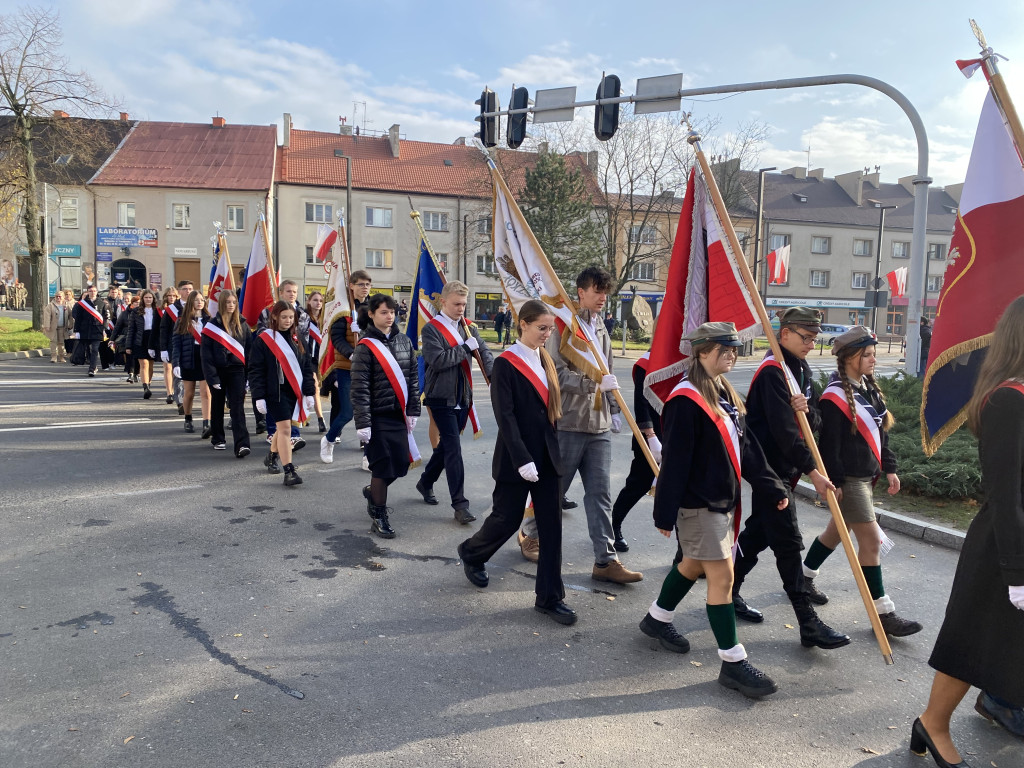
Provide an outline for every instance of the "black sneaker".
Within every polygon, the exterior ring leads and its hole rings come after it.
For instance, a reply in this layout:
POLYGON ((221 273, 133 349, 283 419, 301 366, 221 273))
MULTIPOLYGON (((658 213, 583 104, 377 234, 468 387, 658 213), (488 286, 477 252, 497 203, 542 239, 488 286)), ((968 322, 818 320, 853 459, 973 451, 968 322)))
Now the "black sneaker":
POLYGON ((261 419, 257 419, 256 424, 256 434, 258 435, 263 433, 267 431, 266 421, 261 419))
POLYGON ((184 431, 188 433, 194 433, 195 429, 193 423, 191 419, 187 419, 184 423, 184 431))
POLYGON ((184 409, 183 404, 178 403, 177 407, 178 415, 184 415, 184 409))
POLYGON ((750 698, 759 698, 773 694, 778 690, 776 684, 765 674, 749 663, 747 659, 737 662, 731 662, 723 661, 718 681, 724 687, 735 690, 750 698))
POLYGON ((212 446, 214 450, 226 450, 226 442, 214 442, 212 446))
POLYGON ((212 434, 212 428, 210 424, 209 420, 203 420, 203 427, 202 429, 201 438, 205 440, 210 438, 212 434))
POLYGON ((655 619, 648 613, 640 623, 639 627, 642 632, 649 637, 657 639, 663 648, 676 653, 687 653, 690 649, 690 644, 686 638, 679 633, 671 622, 663 622, 655 619))
POLYGON ((247 446, 243 446, 238 449, 236 453, 236 457, 240 459, 247 457, 251 453, 251 449, 247 446))
POLYGON ((826 605, 829 601, 828 596, 817 588, 812 577, 805 577, 804 579, 806 592, 809 600, 813 603, 819 605, 826 605))
POLYGON ((919 622, 908 620, 898 616, 894 611, 886 614, 880 614, 879 618, 886 634, 895 637, 903 637, 915 634, 922 631, 923 627, 919 622))
POLYGON ((166 404, 172 404, 173 402, 173 395, 168 395, 166 398, 166 404))
POLYGON ((304 439, 300 436, 291 438, 292 451, 296 451, 300 450, 305 447, 306 443, 304 439))
POLYGON ((578 503, 567 498, 563 496, 562 501, 562 510, 569 510, 577 508, 578 503))

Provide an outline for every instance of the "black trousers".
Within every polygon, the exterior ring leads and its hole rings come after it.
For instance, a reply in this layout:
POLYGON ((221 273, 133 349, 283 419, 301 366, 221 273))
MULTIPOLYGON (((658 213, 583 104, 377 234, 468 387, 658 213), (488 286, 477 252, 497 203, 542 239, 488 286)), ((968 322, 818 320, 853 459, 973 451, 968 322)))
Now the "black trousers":
POLYGON ((560 483, 552 465, 548 463, 539 470, 540 478, 537 483, 496 481, 492 497, 492 510, 476 534, 461 544, 460 552, 464 562, 483 566, 519 529, 523 519, 528 494, 532 499, 540 543, 536 585, 536 605, 548 607, 564 600, 564 588, 561 577, 561 547, 562 529, 560 503, 560 483))
POLYGON ((425 486, 430 487, 439 479, 441 472, 445 471, 453 509, 468 509, 469 503, 464 494, 464 468, 461 450, 461 432, 465 428, 469 414, 469 408, 456 409, 444 406, 429 406, 433 420, 439 431, 439 441, 423 470, 422 479, 425 486))
POLYGON ((806 590, 803 573, 801 552, 804 548, 798 524, 793 491, 788 489, 789 506, 783 510, 778 510, 776 504, 755 492, 752 497, 751 514, 738 538, 739 550, 734 565, 734 580, 733 593, 738 594, 745 578, 757 563, 759 554, 770 547, 775 555, 776 565, 786 592, 791 601, 806 598, 806 590))
POLYGON ((632 509, 650 490, 654 481, 654 473, 634 436, 632 440, 633 457, 628 475, 624 486, 620 491, 612 507, 612 526, 617 530, 621 527, 623 521, 632 509))
POLYGON ((241 367, 226 367, 217 370, 221 386, 221 390, 210 387, 211 407, 211 443, 225 443, 224 413, 225 401, 230 412, 233 437, 233 447, 236 454, 241 447, 250 447, 249 435, 246 423, 245 400, 245 386, 246 376, 245 369, 241 367))
POLYGON ((99 354, 101 365, 104 369, 113 365, 115 360, 115 354, 113 350, 111 350, 108 343, 105 342, 100 345, 99 354))
POLYGON ((97 370, 100 364, 101 357, 100 352, 101 340, 83 340, 82 342, 85 347, 89 371, 93 372, 97 370))

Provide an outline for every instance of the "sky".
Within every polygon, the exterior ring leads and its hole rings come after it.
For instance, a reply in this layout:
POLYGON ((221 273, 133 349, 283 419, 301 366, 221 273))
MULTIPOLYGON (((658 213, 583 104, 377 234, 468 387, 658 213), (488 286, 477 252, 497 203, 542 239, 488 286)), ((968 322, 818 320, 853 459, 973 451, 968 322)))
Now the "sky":
MULTIPOLYGON (((979 53, 967 19, 973 13, 995 51, 1009 58, 999 66, 1020 109, 1024 109, 1024 3, 1012 0, 978 2, 970 9, 951 0, 838 4, 789 0, 703 4, 553 0, 504 3, 392 0, 284 3, 261 0, 59 0, 51 6, 59 11, 65 33, 64 53, 74 67, 85 69, 134 119, 203 122, 218 114, 233 124, 279 124, 288 111, 296 128, 336 132, 340 117, 374 131, 398 124, 405 139, 446 142, 475 133, 476 100, 485 84, 506 104, 513 84, 530 89, 577 85, 579 100, 592 98, 603 71, 621 76, 624 93, 634 93, 636 78, 682 72, 686 88, 841 73, 869 75, 900 89, 922 115, 930 146, 929 174, 937 186, 962 182, 986 86, 981 73, 966 81, 953 62, 979 53)), ((771 132, 757 159, 761 167, 821 166, 829 176, 880 165, 883 182, 917 173, 917 146, 908 119, 891 99, 862 86, 844 85, 699 98, 683 102, 696 118, 719 117, 719 130, 728 131, 751 119, 765 122, 771 132)), ((577 119, 593 119, 590 108, 577 111, 577 119)))

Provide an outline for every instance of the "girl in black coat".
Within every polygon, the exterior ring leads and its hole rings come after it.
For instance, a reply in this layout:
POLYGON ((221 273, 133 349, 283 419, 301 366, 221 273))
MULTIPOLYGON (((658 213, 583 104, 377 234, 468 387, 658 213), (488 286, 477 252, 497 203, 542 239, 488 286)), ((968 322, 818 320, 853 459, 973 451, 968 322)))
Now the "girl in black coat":
POLYGON ((323 417, 323 409, 320 396, 321 382, 319 371, 319 365, 320 351, 322 342, 315 339, 314 329, 322 338, 323 328, 323 319, 324 295, 319 291, 315 291, 309 295, 305 309, 308 316, 310 324, 309 347, 308 352, 312 366, 316 385, 314 396, 314 401, 319 433, 327 433, 327 427, 323 417))
POLYGON ((226 402, 231 414, 231 425, 233 436, 233 449, 237 458, 243 458, 250 453, 249 435, 247 430, 244 404, 246 387, 246 360, 250 357, 251 335, 248 326, 239 316, 237 296, 230 290, 221 290, 218 297, 218 313, 204 328, 201 345, 201 354, 204 377, 211 391, 211 443, 215 450, 225 450, 224 408, 226 402))
POLYGON ((126 359, 132 358, 139 367, 139 374, 142 378, 144 399, 150 399, 152 395, 150 385, 152 378, 154 361, 157 357, 157 349, 159 345, 160 317, 156 304, 155 294, 147 289, 141 292, 139 306, 129 312, 129 323, 125 349, 126 359))
POLYGON ((527 501, 531 496, 538 528, 540 547, 537 572, 535 609, 566 625, 576 623, 577 614, 563 602, 564 590, 560 572, 562 527, 560 481, 562 466, 555 425, 561 414, 557 373, 544 345, 556 326, 550 308, 541 301, 529 300, 519 310, 519 340, 494 360, 490 390, 492 405, 498 426, 492 469, 495 486, 492 496, 492 510, 477 533, 459 545, 458 550, 467 577, 475 586, 486 587, 489 581, 484 565, 520 527, 527 501))
POLYGON ((394 480, 407 474, 411 456, 411 435, 420 412, 417 365, 411 341, 395 324, 397 302, 390 296, 375 293, 368 302, 368 314, 360 314, 359 323, 365 330, 352 355, 351 380, 351 397, 357 433, 361 441, 367 444, 366 455, 372 476, 371 484, 362 489, 372 521, 371 531, 384 538, 394 538, 395 532, 389 521, 391 510, 387 506, 387 488, 394 480), (397 390, 388 373, 396 377, 397 390))
POLYGON ((203 439, 210 438, 209 413, 209 390, 203 376, 200 354, 200 343, 203 327, 210 318, 205 299, 199 291, 192 291, 187 300, 175 325, 170 340, 173 374, 183 382, 183 406, 185 422, 184 429, 190 433, 195 432, 192 420, 192 407, 197 381, 200 387, 201 407, 203 419, 203 439))
POLYGON ((109 342, 110 348, 116 355, 118 345, 117 340, 121 339, 124 370, 126 377, 126 383, 138 382, 138 362, 131 357, 128 353, 127 343, 130 330, 130 320, 134 311, 140 305, 138 296, 133 296, 130 300, 127 308, 121 312, 116 322, 109 342))
POLYGON ((951 716, 972 685, 982 689, 974 708, 985 717, 1019 729, 1020 707, 1024 702, 1024 471, 1024 297, 1019 297, 1009 305, 996 327, 967 409, 969 426, 979 442, 985 502, 968 529, 958 563, 946 612, 929 663, 936 671, 927 708, 913 726, 910 748, 921 755, 928 749, 939 766, 954 764, 961 760, 949 732, 951 716))
POLYGON ((267 326, 252 343, 248 371, 250 388, 257 412, 275 419, 278 427, 273 436, 269 453, 264 462, 270 474, 276 474, 284 471, 284 485, 293 486, 303 483, 292 462, 291 421, 300 419, 303 411, 312 411, 315 386, 311 364, 297 333, 295 308, 287 302, 278 300, 271 309, 267 326), (301 396, 302 408, 298 407, 301 396))
POLYGON ((170 351, 167 346, 175 322, 174 317, 168 307, 175 304, 178 299, 178 291, 172 286, 164 290, 158 310, 160 317, 159 347, 157 351, 162 361, 166 394, 166 404, 174 403, 174 390, 173 367, 170 361, 170 351))

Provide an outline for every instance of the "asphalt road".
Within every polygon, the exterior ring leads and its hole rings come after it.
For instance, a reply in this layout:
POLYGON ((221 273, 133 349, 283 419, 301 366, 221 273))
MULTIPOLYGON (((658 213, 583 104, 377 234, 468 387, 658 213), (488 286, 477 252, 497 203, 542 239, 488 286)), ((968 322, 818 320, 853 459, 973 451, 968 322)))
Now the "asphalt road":
MULTIPOLYGON (((591 552, 582 508, 565 513, 564 577, 579 623, 564 628, 532 610, 533 568, 510 543, 493 559, 487 590, 468 585, 454 549, 472 529, 455 524, 440 483, 438 508, 420 503, 411 477, 392 486, 396 539, 385 543, 370 536, 360 488, 367 481, 350 427, 331 467, 318 462, 315 429, 297 459, 305 484, 290 490, 262 470, 263 444, 242 461, 184 432, 174 409, 111 373, 87 380, 83 370, 38 359, 0 362, 0 766, 51 766, 594 766, 925 766, 907 750, 911 722, 924 706, 932 675, 926 661, 943 611, 957 555, 899 535, 885 562, 886 582, 900 612, 925 623, 924 633, 892 643, 897 665, 884 666, 842 554, 828 562, 818 584, 833 597, 821 616, 855 640, 836 652, 803 649, 770 556, 749 578, 743 594, 768 615, 765 624, 739 626, 752 660, 778 681, 780 693, 756 703, 716 684, 719 663, 699 584, 675 617, 694 648, 684 656, 667 653, 637 630, 675 551, 650 524, 650 500, 642 500, 624 527, 632 548, 623 561, 647 574, 643 583, 623 587, 591 581, 591 552)), ((1020 742, 982 720, 967 703, 953 721, 960 748, 975 765, 1024 766, 1020 742)), ((480 517, 488 510, 494 419, 483 407, 484 438, 463 440, 469 498, 480 517)), ((624 435, 613 440, 612 487, 616 493, 629 469, 629 439, 624 435)), ((825 512, 799 501, 806 539, 825 526, 825 512)), ((416 429, 420 447, 427 446, 426 423, 416 429)), ((743 365, 735 381, 749 380, 753 366, 743 365)), ((569 496, 582 500, 578 482, 569 496)))

